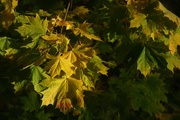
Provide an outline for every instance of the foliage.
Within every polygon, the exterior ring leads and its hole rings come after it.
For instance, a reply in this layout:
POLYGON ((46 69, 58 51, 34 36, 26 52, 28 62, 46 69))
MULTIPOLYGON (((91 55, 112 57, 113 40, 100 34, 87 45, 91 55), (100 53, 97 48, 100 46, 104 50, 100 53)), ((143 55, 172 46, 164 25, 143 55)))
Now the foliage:
POLYGON ((179 78, 178 74, 180 66, 179 46, 180 32, 179 18, 168 10, 157 0, 107 0, 101 1, 91 0, 61 0, 63 1, 56 0, 52 1, 48 0, 1 0, 0 7, 0 60, 2 64, 0 68, 0 77, 1 81, 0 94, 2 99, 0 105, 0 113, 3 119, 27 120, 31 119, 50 120, 59 120, 63 119, 80 120, 129 120, 133 119, 142 120, 146 119, 153 120, 174 120, 180 118, 179 93, 180 87, 178 85, 174 91, 174 85, 179 82, 174 78, 179 78))

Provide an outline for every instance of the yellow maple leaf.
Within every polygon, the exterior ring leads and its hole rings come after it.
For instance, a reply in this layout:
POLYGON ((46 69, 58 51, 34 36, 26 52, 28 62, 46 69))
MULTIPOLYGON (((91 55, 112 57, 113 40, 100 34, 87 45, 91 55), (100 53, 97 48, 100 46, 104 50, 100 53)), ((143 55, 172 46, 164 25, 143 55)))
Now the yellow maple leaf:
POLYGON ((79 45, 73 46, 75 47, 71 50, 73 51, 69 51, 65 53, 63 53, 63 57, 67 59, 74 65, 79 68, 86 68, 87 66, 88 61, 96 54, 95 51, 96 50, 94 50, 90 47, 88 47, 84 44, 79 45))
POLYGON ((14 14, 14 10, 17 6, 18 4, 18 0, 1 0, 2 5, 3 3, 4 9, 1 13, 0 11, 0 23, 1 23, 3 28, 8 29, 11 24, 12 24, 15 19, 14 14))
POLYGON ((55 25, 58 26, 66 26, 66 30, 70 30, 70 29, 74 28, 74 25, 72 21, 68 21, 64 20, 58 16, 57 17, 55 20, 55 25))
POLYGON ((63 71, 64 71, 67 77, 69 77, 73 74, 75 73, 75 67, 68 59, 63 56, 58 55, 58 56, 51 60, 48 64, 44 69, 44 70, 48 70, 48 72, 51 76, 53 78, 59 76, 60 76, 62 70, 63 71))
POLYGON ((52 78, 54 79, 49 78, 44 80, 39 84, 48 88, 41 92, 43 94, 42 101, 42 106, 44 105, 48 106, 50 104, 54 105, 55 103, 57 108, 58 107, 63 113, 68 113, 66 112, 74 106, 71 102, 73 100, 77 101, 77 105, 81 106, 79 107, 84 107, 84 103, 83 96, 84 98, 83 92, 82 85, 83 87, 83 82, 80 80, 71 77, 69 78, 65 77, 67 76, 63 76, 60 78, 52 78))
POLYGON ((79 35, 80 33, 80 36, 84 36, 89 39, 91 40, 94 39, 92 40, 103 41, 101 39, 93 34, 90 34, 87 29, 92 25, 89 23, 83 22, 85 23, 80 24, 79 27, 78 27, 73 30, 75 35, 79 35))
POLYGON ((180 45, 180 35, 177 31, 176 33, 171 35, 170 37, 169 46, 169 50, 170 50, 172 55, 174 55, 175 52, 177 52, 177 46, 180 45))

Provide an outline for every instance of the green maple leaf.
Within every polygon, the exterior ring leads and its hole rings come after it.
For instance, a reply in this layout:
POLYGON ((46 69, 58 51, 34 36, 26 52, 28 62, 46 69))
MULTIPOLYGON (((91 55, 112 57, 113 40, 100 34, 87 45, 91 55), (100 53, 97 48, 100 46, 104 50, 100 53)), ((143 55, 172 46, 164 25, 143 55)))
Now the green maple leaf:
POLYGON ((50 113, 45 113, 44 110, 41 111, 36 114, 36 117, 40 120, 52 120, 50 119, 51 115, 50 113))
POLYGON ((41 85, 43 85, 47 87, 47 89, 41 92, 43 94, 42 101, 42 107, 43 105, 47 105, 51 104, 54 105, 56 101, 60 102, 65 98, 69 98, 73 100, 73 99, 77 99, 77 96, 79 97, 80 92, 82 93, 83 88, 82 90, 83 82, 80 80, 78 80, 74 78, 67 78, 64 76, 61 78, 47 79, 41 82, 41 85), (77 90, 79 91, 77 95, 77 90))
POLYGON ((5 37, 0 37, 0 51, 4 53, 6 52, 4 51, 8 49, 11 42, 9 41, 13 38, 5 37))
POLYGON ((65 73, 67 77, 69 77, 73 74, 75 73, 75 66, 70 62, 68 58, 65 57, 67 56, 61 56, 59 55, 57 56, 49 62, 45 68, 44 69, 44 70, 48 70, 48 72, 51 76, 51 77, 55 78, 54 77, 60 76, 61 71, 65 71, 63 72, 65 73))
POLYGON ((151 54, 149 50, 145 47, 144 48, 141 53, 138 59, 137 64, 137 69, 141 71, 141 73, 145 76, 150 73, 150 72, 154 67, 158 68, 158 64, 156 60, 151 54))
POLYGON ((23 104, 23 109, 26 111, 30 111, 31 112, 39 108, 41 104, 41 101, 40 103, 38 95, 36 92, 30 91, 32 92, 29 92, 27 97, 21 97, 21 101, 23 104))
POLYGON ((32 65, 30 68, 31 68, 31 71, 32 83, 34 87, 34 90, 38 92, 42 91, 44 88, 39 84, 42 80, 43 79, 44 79, 43 73, 43 69, 41 67, 32 65))
POLYGON ((27 84, 29 84, 28 80, 21 80, 23 81, 15 82, 12 83, 14 86, 15 93, 20 91, 24 89, 22 88, 25 88, 27 84))
POLYGON ((159 75, 155 75, 151 76, 148 76, 146 80, 143 80, 139 83, 134 83, 136 84, 131 83, 130 82, 131 86, 133 84, 134 87, 130 86, 132 87, 131 92, 126 93, 131 95, 130 96, 132 97, 132 105, 134 110, 140 110, 138 109, 142 108, 142 110, 148 112, 150 115, 159 113, 163 111, 165 109, 161 103, 162 102, 167 102, 167 98, 165 94, 166 92, 165 87, 164 89, 164 84, 162 80, 158 79, 159 75))
POLYGON ((40 37, 45 34, 46 34, 47 29, 48 25, 48 21, 46 20, 41 20, 38 14, 36 14, 36 17, 32 17, 28 18, 29 17, 25 18, 29 21, 27 24, 24 24, 17 29, 18 32, 24 37, 30 37, 34 40, 38 39, 40 37))

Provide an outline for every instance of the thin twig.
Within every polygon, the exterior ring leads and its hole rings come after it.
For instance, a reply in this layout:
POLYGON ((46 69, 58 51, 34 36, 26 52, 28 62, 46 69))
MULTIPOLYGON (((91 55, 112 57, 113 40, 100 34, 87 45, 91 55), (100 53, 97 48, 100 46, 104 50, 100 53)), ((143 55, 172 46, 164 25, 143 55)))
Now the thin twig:
MULTIPOLYGON (((65 15, 64 20, 68 19, 67 18, 67 14, 68 16, 69 9, 72 3, 72 0, 69 0, 69 1, 65 15)), ((63 27, 62 25, 60 33, 62 33, 63 29, 63 27)))

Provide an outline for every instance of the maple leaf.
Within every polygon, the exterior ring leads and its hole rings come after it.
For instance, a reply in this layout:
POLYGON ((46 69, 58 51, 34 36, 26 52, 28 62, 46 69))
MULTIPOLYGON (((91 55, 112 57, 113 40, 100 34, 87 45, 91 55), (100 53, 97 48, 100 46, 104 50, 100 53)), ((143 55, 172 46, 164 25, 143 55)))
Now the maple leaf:
POLYGON ((91 34, 88 32, 88 28, 89 28, 91 24, 85 22, 81 24, 80 23, 79 27, 78 27, 73 30, 75 35, 76 35, 76 36, 80 34, 81 36, 85 36, 87 38, 91 40, 93 39, 99 41, 103 41, 101 39, 93 34, 91 34))
POLYGON ((91 89, 95 88, 95 81, 93 81, 94 79, 91 74, 88 74, 88 71, 85 69, 77 69, 76 72, 76 76, 74 76, 78 79, 82 80, 84 84, 85 87, 83 88, 86 90, 93 90, 91 89))
POLYGON ((90 11, 88 9, 83 6, 79 6, 75 8, 72 12, 73 16, 74 15, 80 16, 88 13, 90 11))
POLYGON ((1 0, 1 2, 5 8, 5 11, 7 11, 11 13, 14 13, 14 9, 16 8, 18 4, 18 0, 1 0))
POLYGON ((166 56, 166 60, 168 64, 167 63, 167 68, 173 72, 174 70, 174 68, 179 68, 180 70, 180 58, 176 55, 172 55, 172 54, 168 52, 167 54, 166 52, 167 58, 166 56))
POLYGON ((43 74, 46 74, 42 72, 44 71, 43 70, 41 67, 32 65, 30 68, 31 70, 32 83, 34 87, 34 90, 38 92, 42 91, 44 89, 39 83, 43 80, 41 79, 45 79, 44 78, 43 74))
POLYGON ((64 45, 64 49, 66 52, 67 48, 67 44, 68 45, 70 40, 64 35, 62 34, 53 34, 53 33, 49 35, 43 35, 42 38, 47 41, 50 42, 56 42, 56 44, 64 45))
MULTIPOLYGON (((61 102, 61 100, 65 99, 63 98, 68 98, 72 100, 75 99, 77 99, 77 96, 76 94, 78 94, 78 97, 81 97, 83 98, 83 94, 78 93, 81 92, 82 92, 83 88, 82 90, 83 82, 80 80, 78 80, 74 78, 66 78, 66 76, 64 76, 61 78, 46 79, 41 82, 41 86, 42 85, 47 87, 47 89, 41 92, 43 94, 42 101, 42 106, 45 105, 53 104, 52 105, 56 102, 55 101, 61 102), (79 90, 79 92, 77 92, 75 91, 79 90)), ((80 102, 82 102, 81 100, 80 102)), ((81 98, 78 98, 79 99, 81 98)))
POLYGON ((67 114, 70 109, 74 107, 73 106, 71 100, 69 98, 66 98, 62 99, 62 100, 57 102, 56 104, 56 108, 59 108, 61 112, 64 112, 62 113, 67 114))
POLYGON ((55 20, 55 23, 54 23, 56 27, 59 26, 66 26, 66 30, 69 30, 74 28, 74 26, 73 22, 64 20, 58 16, 57 17, 55 20))
POLYGON ((97 68, 97 72, 103 74, 103 75, 107 75, 107 70, 110 69, 106 67, 103 63, 102 59, 100 58, 96 55, 89 61, 93 63, 93 65, 97 68))
POLYGON ((146 15, 141 13, 136 14, 134 16, 134 20, 133 18, 130 22, 130 28, 135 28, 133 27, 139 28, 139 27, 147 24, 146 15))
POLYGON ((175 32, 171 35, 170 36, 169 40, 170 38, 169 43, 169 50, 170 50, 172 55, 174 55, 175 52, 177 52, 177 46, 180 45, 180 28, 177 28, 175 32))
POLYGON ((7 37, 0 37, 0 51, 4 52, 6 52, 4 51, 8 49, 11 42, 10 43, 11 38, 7 37))
POLYGON ((63 56, 57 55, 59 56, 57 56, 49 62, 45 68, 44 69, 44 70, 48 70, 48 72, 51 76, 53 78, 57 76, 60 76, 61 71, 64 71, 67 77, 69 77, 73 74, 75 73, 75 67, 68 59, 63 56))
POLYGON ((46 20, 41 20, 38 14, 36 14, 36 17, 32 17, 28 18, 29 17, 25 18, 30 22, 26 24, 21 25, 23 26, 18 27, 17 31, 24 37, 30 37, 34 40, 39 38, 41 36, 45 34, 46 34, 47 29, 48 25, 48 21, 45 19, 46 20))
POLYGON ((79 107, 84 108, 84 98, 83 100, 84 94, 81 92, 83 91, 77 90, 76 91, 76 97, 78 102, 77 102, 79 106, 79 107))
POLYGON ((132 98, 132 106, 134 110, 139 110, 141 108, 145 111, 149 113, 151 115, 155 113, 158 113, 164 110, 165 109, 161 102, 167 102, 167 98, 165 94, 167 91, 165 90, 163 81, 158 78, 160 76, 156 74, 155 75, 151 75, 146 78, 146 80, 142 80, 141 82, 137 83, 129 83, 130 86, 129 87, 132 90, 128 91, 127 92, 128 95, 129 93, 132 98))
POLYGON ((28 93, 28 97, 21 97, 21 101, 23 104, 23 109, 26 111, 30 111, 31 112, 39 108, 41 104, 41 102, 40 101, 37 93, 33 91, 32 91, 28 93))
POLYGON ((30 83, 29 82, 28 80, 21 80, 23 81, 16 82, 12 82, 12 83, 14 86, 15 93, 19 92, 20 91, 24 88, 25 88, 26 85, 30 83))
POLYGON ((147 48, 144 48, 137 62, 137 66, 138 64, 137 69, 141 71, 141 73, 145 76, 150 73, 151 69, 151 67, 149 63, 147 62, 146 49, 147 48))
POLYGON ((141 72, 146 78, 146 75, 150 73, 150 72, 154 67, 158 68, 158 64, 154 57, 153 57, 149 51, 145 46, 141 53, 138 59, 137 64, 137 69, 141 71, 141 72))
POLYGON ((79 68, 86 68, 87 66, 88 61, 95 55, 95 50, 94 50, 90 47, 88 47, 84 44, 80 44, 82 45, 75 45, 74 48, 70 51, 63 53, 64 58, 68 59, 71 63, 74 63, 72 64, 79 68))
POLYGON ((14 10, 17 6, 18 4, 18 0, 1 0, 1 2, 3 5, 5 9, 1 12, 0 13, 0 23, 2 23, 3 28, 8 29, 9 27, 13 22, 15 18, 14 15, 14 10))

